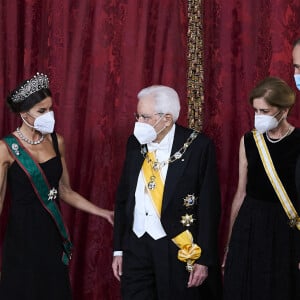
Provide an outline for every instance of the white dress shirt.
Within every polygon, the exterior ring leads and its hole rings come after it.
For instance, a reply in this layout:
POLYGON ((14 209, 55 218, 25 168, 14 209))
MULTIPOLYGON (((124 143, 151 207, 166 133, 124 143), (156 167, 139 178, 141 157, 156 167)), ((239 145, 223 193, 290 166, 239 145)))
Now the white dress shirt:
MULTIPOLYGON (((134 217, 133 230, 137 237, 143 236, 143 234, 147 232, 152 238, 156 240, 165 236, 166 234, 162 225, 160 219, 156 211, 152 200, 148 193, 143 176, 142 170, 140 171, 137 183, 135 194, 135 202, 134 217)), ((147 145, 149 153, 155 151, 156 158, 158 162, 166 161, 170 158, 174 138, 175 130, 175 125, 173 125, 171 129, 163 139, 160 143, 156 143, 152 142, 147 145)), ((160 170, 163 182, 165 182, 165 180, 168 168, 168 164, 165 164, 160 170)))

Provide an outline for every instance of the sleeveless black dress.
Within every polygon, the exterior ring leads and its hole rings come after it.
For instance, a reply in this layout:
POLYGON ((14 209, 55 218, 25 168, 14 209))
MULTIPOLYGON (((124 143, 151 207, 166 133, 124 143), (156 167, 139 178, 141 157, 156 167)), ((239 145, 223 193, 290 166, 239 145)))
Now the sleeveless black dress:
MULTIPOLYGON (((11 192, 11 205, 8 223, 6 231, 4 243, 0 284, 0 300, 67 300, 71 299, 71 291, 68 271, 68 267, 62 263, 62 240, 56 226, 49 213, 45 210, 37 197, 27 176, 17 163, 13 162, 8 171, 8 182, 11 192)), ((57 190, 62 171, 62 167, 56 135, 52 134, 53 145, 57 156, 41 164, 40 165, 44 172, 51 187, 55 187, 57 190)))
MULTIPOLYGON (((300 231, 288 225, 288 218, 267 176, 260 158, 252 133, 247 133, 244 138, 246 154, 248 165, 248 174, 246 192, 246 196, 234 224, 225 268, 224 281, 224 300, 289 300, 300 299, 300 270, 298 270, 298 262, 300 262, 300 231)), ((292 202, 299 214, 300 203, 297 193, 300 183, 300 166, 299 162, 300 146, 300 129, 295 129, 290 135, 277 143, 272 143, 265 139, 276 170, 292 202)))

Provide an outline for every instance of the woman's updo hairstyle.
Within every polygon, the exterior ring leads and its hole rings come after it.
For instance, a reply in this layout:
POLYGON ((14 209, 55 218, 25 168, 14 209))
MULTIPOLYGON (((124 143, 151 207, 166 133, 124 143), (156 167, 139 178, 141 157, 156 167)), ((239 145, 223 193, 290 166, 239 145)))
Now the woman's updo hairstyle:
POLYGON ((296 95, 292 88, 283 80, 277 77, 268 77, 259 82, 258 84, 250 93, 249 97, 249 101, 252 106, 254 99, 259 98, 263 98, 269 105, 274 106, 280 108, 292 108, 295 102, 296 95))

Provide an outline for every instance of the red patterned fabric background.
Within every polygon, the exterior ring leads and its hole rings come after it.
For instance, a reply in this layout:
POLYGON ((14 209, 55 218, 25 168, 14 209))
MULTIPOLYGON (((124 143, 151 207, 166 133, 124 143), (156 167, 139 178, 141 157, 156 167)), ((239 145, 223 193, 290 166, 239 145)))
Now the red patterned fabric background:
MULTIPOLYGON (((204 91, 205 95, 203 128, 205 132, 214 139, 217 150, 223 205, 220 235, 221 253, 226 240, 227 228, 230 212, 230 205, 237 186, 238 174, 238 152, 240 139, 245 132, 252 129, 254 113, 248 102, 248 95, 252 88, 261 80, 267 76, 278 76, 288 82, 292 88, 296 89, 293 76, 294 72, 291 55, 293 42, 300 37, 300 2, 296 0, 229 1, 215 0, 211 1, 203 0, 204 10, 204 74, 205 78, 204 91)), ((300 93, 297 92, 297 102, 290 116, 291 124, 300 127, 300 93)))
MULTIPOLYGON (((95 203, 106 208, 113 209, 115 193, 125 152, 125 147, 128 135, 133 131, 137 92, 146 85, 159 84, 169 85, 177 90, 182 100, 182 110, 181 123, 186 125, 186 68, 187 6, 185 1, 164 0, 160 1, 120 0, 116 1, 106 0, 49 0, 45 1, 33 0, 2 0, 0 10, 0 93, 1 97, 0 126, 0 135, 4 136, 14 130, 20 123, 20 118, 9 112, 5 104, 5 98, 9 91, 25 78, 31 77, 36 71, 45 72, 50 78, 50 86, 53 93, 56 129, 65 138, 69 171, 73 188, 95 203)), ((63 210, 75 248, 70 270, 74 296, 76 300, 93 299, 119 299, 119 284, 113 276, 111 268, 112 256, 112 227, 104 220, 75 210, 64 205, 63 210)), ((0 231, 3 231, 8 209, 5 207, 0 231)))
MULTIPOLYGON (((113 209, 115 192, 123 159, 126 140, 134 125, 133 113, 136 107, 136 94, 142 87, 153 84, 169 85, 176 89, 181 97, 182 111, 179 123, 186 125, 187 107, 186 92, 187 64, 187 0, 98 0, 44 0, 0 0, 0 135, 4 136, 20 125, 20 119, 8 111, 5 104, 5 98, 9 91, 25 78, 32 76, 37 70, 48 74, 55 104, 54 108, 57 121, 56 130, 66 138, 67 160, 73 188, 101 207, 113 209)), ((204 131, 215 140, 217 150, 220 178, 222 189, 223 213, 220 237, 221 247, 224 242, 231 200, 236 186, 238 167, 238 145, 241 134, 252 127, 252 112, 247 102, 247 95, 256 82, 269 74, 280 76, 294 86, 291 59, 292 40, 300 36, 300 2, 290 0, 236 1, 206 0, 202 3, 204 11, 204 72, 205 78, 204 131)), ((103 220, 63 205, 63 210, 75 247, 74 258, 71 263, 70 272, 75 300, 120 300, 118 282, 114 279, 111 271, 112 251, 112 227, 103 220)), ((295 125, 300 126, 299 109, 298 103, 291 117, 295 125)), ((2 235, 9 206, 6 200, 0 227, 2 235)))

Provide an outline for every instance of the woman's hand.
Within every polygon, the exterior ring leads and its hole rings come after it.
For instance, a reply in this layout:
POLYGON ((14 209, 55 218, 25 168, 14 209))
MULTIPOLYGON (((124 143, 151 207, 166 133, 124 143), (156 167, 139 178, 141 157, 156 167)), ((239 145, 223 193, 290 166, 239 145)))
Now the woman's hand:
POLYGON ((103 216, 112 226, 114 223, 114 211, 106 210, 104 210, 104 216, 103 216))

